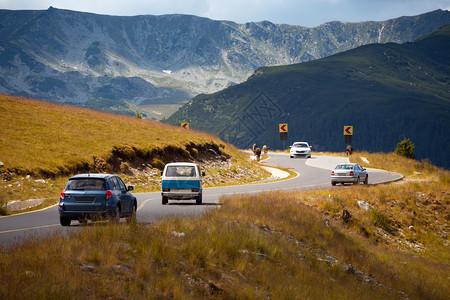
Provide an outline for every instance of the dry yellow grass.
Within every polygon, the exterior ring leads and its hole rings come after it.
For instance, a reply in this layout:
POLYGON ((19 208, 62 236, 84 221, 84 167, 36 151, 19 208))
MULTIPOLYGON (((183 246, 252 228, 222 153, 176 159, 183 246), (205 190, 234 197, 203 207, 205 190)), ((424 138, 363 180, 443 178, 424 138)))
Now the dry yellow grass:
POLYGON ((399 173, 410 178, 423 178, 444 180, 449 177, 448 171, 433 165, 426 159, 422 161, 419 161, 401 156, 394 153, 378 153, 356 152, 350 156, 350 160, 360 164, 365 167, 383 169, 399 173), (370 163, 366 163, 362 158, 362 157, 366 158, 370 163))
MULTIPOLYGON (((0 286, 0 298, 88 298, 255 299, 449 299, 450 255, 448 237, 449 185, 434 176, 417 175, 412 171, 417 181, 379 186, 352 186, 292 193, 276 192, 222 198, 223 206, 196 218, 167 218, 154 225, 137 224, 113 226, 102 222, 66 237, 56 236, 43 240, 30 241, 24 245, 0 252, 0 280, 7 283, 0 286), (347 222, 342 219, 342 204, 353 216, 347 222), (359 207, 358 201, 370 203, 371 210, 367 211, 359 207)), ((440 170, 443 176, 448 176, 448 171, 440 170)), ((367 154, 369 161, 376 160, 367 154)))
MULTIPOLYGON (((179 147, 192 143, 200 145, 212 142, 219 144, 223 143, 215 136, 192 130, 188 132, 182 128, 151 121, 125 116, 100 112, 67 105, 62 105, 29 99, 0 95, 0 127, 2 131, 0 138, 0 159, 4 164, 4 168, 37 173, 41 172, 53 174, 76 165, 93 164, 93 156, 105 159, 109 157, 114 147, 133 147, 143 151, 150 151, 154 149, 163 149, 169 146, 179 147)), ((224 150, 233 152, 232 148, 224 150)))

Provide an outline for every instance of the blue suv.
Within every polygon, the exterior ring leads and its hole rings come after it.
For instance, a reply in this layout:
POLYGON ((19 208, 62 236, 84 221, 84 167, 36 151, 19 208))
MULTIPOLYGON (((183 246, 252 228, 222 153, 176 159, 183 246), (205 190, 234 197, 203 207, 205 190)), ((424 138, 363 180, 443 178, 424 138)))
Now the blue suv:
POLYGON ((128 223, 136 218, 137 202, 136 197, 129 192, 133 190, 132 186, 126 187, 121 178, 116 175, 106 174, 79 174, 70 178, 61 194, 59 205, 60 222, 62 226, 69 226, 72 220, 77 220, 81 223, 86 223, 88 219, 99 219, 103 217, 107 217, 116 222, 119 222, 121 217, 126 217, 128 223))

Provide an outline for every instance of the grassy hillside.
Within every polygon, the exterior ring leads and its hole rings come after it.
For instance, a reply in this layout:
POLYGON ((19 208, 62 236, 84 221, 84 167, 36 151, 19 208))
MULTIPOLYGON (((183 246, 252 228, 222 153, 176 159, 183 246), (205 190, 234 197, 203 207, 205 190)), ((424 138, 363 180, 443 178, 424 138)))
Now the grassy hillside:
POLYGON ((157 181, 160 177, 159 170, 169 161, 199 161, 207 172, 206 181, 208 185, 220 185, 221 176, 215 176, 220 168, 225 175, 230 170, 229 174, 235 174, 236 179, 242 182, 257 180, 266 174, 252 169, 257 168, 248 162, 237 149, 223 142, 215 136, 192 130, 187 131, 179 127, 121 115, 111 114, 65 105, 55 104, 36 100, 0 95, 0 160, 3 164, 0 168, 0 202, 34 198, 57 197, 64 186, 64 182, 71 174, 83 172, 113 172, 123 174, 131 184, 135 185, 138 191, 153 190, 158 188, 157 181), (212 160, 218 162, 219 166, 207 163, 212 160), (45 183, 34 180, 45 179, 45 183), (241 169, 233 165, 239 164, 241 169), (247 176, 240 176, 248 172, 247 176))
POLYGON ((353 145, 355 149, 373 152, 391 152, 404 137, 410 138, 416 146, 415 151, 419 159, 428 158, 434 163, 449 168, 450 136, 450 100, 448 87, 450 83, 450 24, 435 33, 413 42, 400 45, 391 43, 369 45, 316 61, 286 66, 260 68, 245 82, 214 94, 198 96, 170 117, 167 122, 173 124, 183 120, 191 122, 192 128, 208 131, 239 147, 248 147, 253 143, 270 145, 272 149, 281 149, 294 141, 305 140, 313 144, 313 150, 324 151, 342 151, 345 147, 343 135, 343 125, 354 125, 353 145), (279 123, 288 123, 288 140, 286 145, 280 141, 278 127, 279 123))
POLYGON ((38 239, 8 250, 0 250, 0 280, 6 284, 0 285, 0 298, 23 299, 48 298, 207 299, 449 299, 450 256, 448 236, 450 173, 427 164, 405 159, 396 155, 357 153, 352 159, 359 160, 363 155, 370 166, 390 166, 406 175, 406 179, 396 184, 373 186, 351 186, 292 193, 277 192, 222 198, 223 206, 200 217, 185 218, 177 217, 165 219, 151 226, 144 224, 128 224, 111 225, 103 223, 90 226, 67 236, 55 236, 44 240, 38 239), (358 201, 365 201, 371 207, 367 211, 358 205, 358 201), (343 220, 343 206, 351 214, 350 218, 343 220))
POLYGON ((197 132, 188 135, 182 128, 144 120, 74 107, 55 104, 42 101, 12 97, 3 95, 0 99, 0 125, 2 129, 0 148, 0 157, 6 168, 12 170, 25 171, 52 175, 75 169, 85 164, 93 164, 93 156, 98 157, 106 161, 111 155, 114 148, 121 149, 136 148, 132 150, 150 151, 154 149, 163 149, 170 145, 178 145, 183 146, 192 143, 200 145, 213 142, 220 143, 214 136, 197 132))

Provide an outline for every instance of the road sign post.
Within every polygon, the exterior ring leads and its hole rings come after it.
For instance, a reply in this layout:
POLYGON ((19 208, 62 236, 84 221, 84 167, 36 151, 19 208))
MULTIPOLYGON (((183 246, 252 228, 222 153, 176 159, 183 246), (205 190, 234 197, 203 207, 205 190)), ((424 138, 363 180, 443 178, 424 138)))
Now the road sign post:
POLYGON ((280 140, 283 141, 283 147, 285 150, 285 142, 288 138, 288 124, 286 123, 281 123, 283 124, 279 124, 280 140))
POLYGON ((353 126, 344 126, 344 140, 345 144, 346 144, 350 145, 352 140, 353 130, 353 126))

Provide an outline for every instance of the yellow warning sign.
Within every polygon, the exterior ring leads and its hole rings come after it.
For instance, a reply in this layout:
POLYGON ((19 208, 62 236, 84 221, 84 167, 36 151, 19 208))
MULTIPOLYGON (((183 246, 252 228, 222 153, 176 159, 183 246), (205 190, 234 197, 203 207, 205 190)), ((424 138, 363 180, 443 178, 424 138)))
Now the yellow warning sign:
POLYGON ((353 135, 353 126, 344 126, 344 135, 353 135))
POLYGON ((286 123, 282 124, 279 124, 279 132, 281 133, 288 132, 288 124, 286 123))

